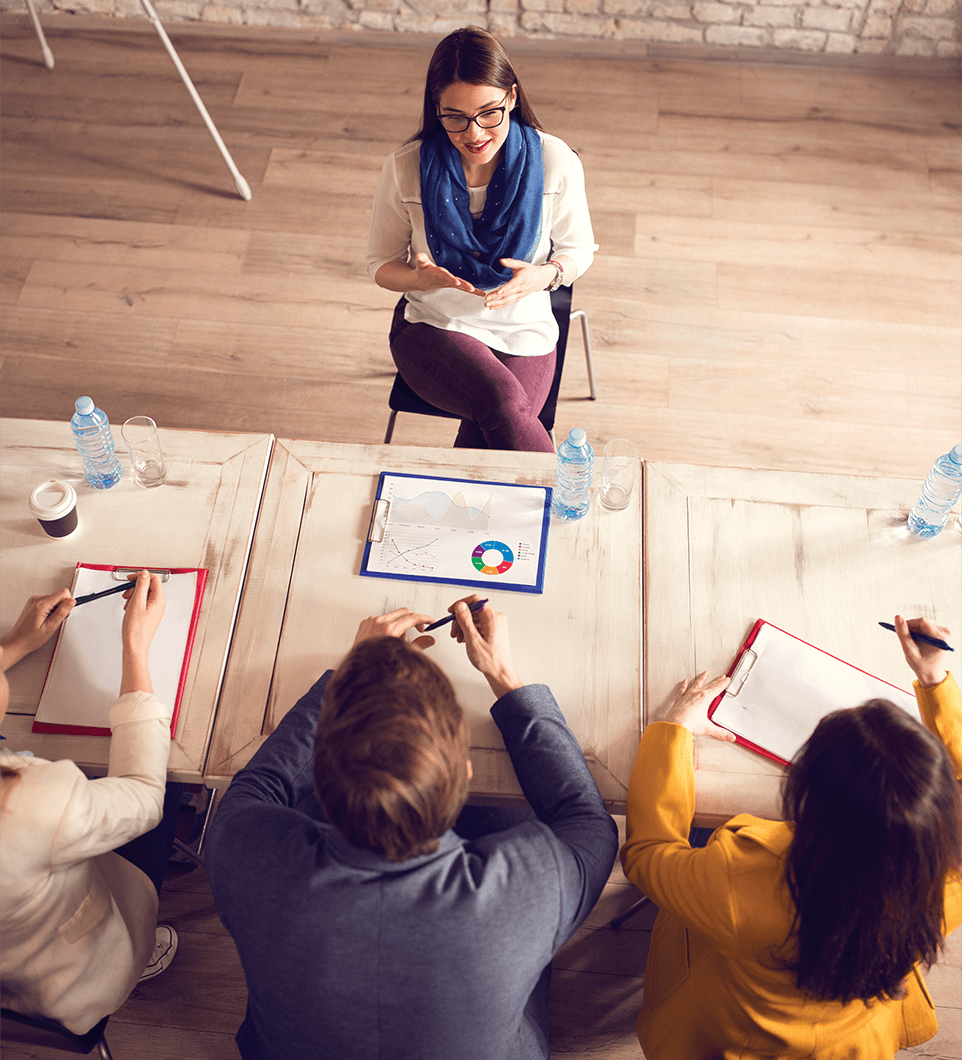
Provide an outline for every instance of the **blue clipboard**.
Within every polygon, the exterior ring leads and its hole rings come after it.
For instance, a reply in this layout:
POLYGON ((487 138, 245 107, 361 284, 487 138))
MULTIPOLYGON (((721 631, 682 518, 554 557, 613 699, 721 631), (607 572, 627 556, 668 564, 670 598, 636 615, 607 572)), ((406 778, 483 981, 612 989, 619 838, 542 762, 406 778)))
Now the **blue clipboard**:
POLYGON ((471 586, 475 588, 542 594, 552 499, 552 487, 386 472, 381 473, 359 574, 364 576, 471 586))

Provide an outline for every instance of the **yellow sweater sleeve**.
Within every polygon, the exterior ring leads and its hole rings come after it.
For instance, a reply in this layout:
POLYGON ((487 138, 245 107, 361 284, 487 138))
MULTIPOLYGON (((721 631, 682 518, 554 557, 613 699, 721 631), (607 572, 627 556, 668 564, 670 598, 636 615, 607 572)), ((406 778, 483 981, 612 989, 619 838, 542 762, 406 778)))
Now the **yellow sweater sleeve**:
POLYGON ((927 728, 938 736, 946 747, 955 765, 957 778, 962 779, 962 695, 951 673, 947 673, 942 682, 936 686, 927 688, 921 687, 918 681, 914 682, 914 690, 922 719, 927 728))
POLYGON ((700 849, 691 849, 688 836, 694 814, 695 792, 692 734, 684 727, 663 721, 647 726, 642 736, 629 786, 626 818, 627 834, 621 857, 626 876, 660 908, 672 911, 688 925, 723 944, 733 942, 738 931, 726 844, 715 841, 700 849))

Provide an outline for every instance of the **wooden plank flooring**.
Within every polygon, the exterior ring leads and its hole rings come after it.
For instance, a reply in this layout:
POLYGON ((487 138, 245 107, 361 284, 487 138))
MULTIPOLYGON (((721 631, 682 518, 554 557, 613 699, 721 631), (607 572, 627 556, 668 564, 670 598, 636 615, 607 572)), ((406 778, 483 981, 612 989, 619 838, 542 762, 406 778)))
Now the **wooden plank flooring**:
MULTIPOLYGON (((923 477, 933 457, 958 440, 960 414, 959 83, 944 79, 742 62, 646 60, 560 52, 558 42, 515 41, 510 49, 544 124, 580 151, 601 251, 574 293, 591 322, 599 400, 589 403, 579 338, 574 337, 557 419, 560 430, 583 424, 595 444, 626 435, 651 459, 923 477)), ((3 159, 0 296, 4 308, 0 408, 4 415, 68 419, 74 396, 90 391, 115 421, 147 411, 163 425, 271 430, 282 436, 379 441, 393 367, 384 341, 393 298, 370 283, 363 269, 370 205, 382 158, 414 128, 421 75, 433 40, 172 26, 174 38, 255 196, 243 203, 154 34, 141 27, 50 18, 56 68, 45 71, 26 21, 6 15, 3 48, 3 159)), ((401 416, 397 441, 451 444, 451 424, 401 416)))
MULTIPOLYGON (((515 41, 508 46, 542 122, 582 154, 600 252, 575 288, 575 303, 590 315, 599 400, 589 403, 579 339, 573 334, 558 415, 558 430, 583 425, 597 447, 613 436, 633 438, 647 459, 923 478, 933 458, 960 440, 961 182, 958 80, 747 62, 645 60, 552 42, 515 41)), ((154 33, 141 25, 44 17, 57 66, 47 72, 25 17, 1 19, 3 163, 0 187, 0 413, 68 421, 75 396, 89 392, 116 422, 146 412, 164 426, 271 431, 280 436, 370 442, 382 439, 393 369, 385 340, 394 297, 372 285, 363 268, 371 201, 382 159, 413 130, 431 39, 183 26, 167 27, 254 195, 243 203, 154 33)), ((161 915, 180 931, 180 953, 166 974, 138 989, 111 1022, 109 1037, 117 1060, 227 1059, 244 1009, 245 987, 234 947, 216 917, 204 875, 170 870, 161 915)), ((616 934, 604 925, 636 896, 617 868, 594 914, 555 961, 552 1000, 554 1054, 620 1060, 641 1056, 633 1033, 652 915, 649 909, 616 934)), ((938 1038, 904 1055, 962 1058, 962 948, 958 936, 929 978, 942 1025, 938 1038)), ((449 445, 452 424, 401 416, 398 442, 449 445)), ((43 1055, 7 1046, 9 1060, 43 1055)))

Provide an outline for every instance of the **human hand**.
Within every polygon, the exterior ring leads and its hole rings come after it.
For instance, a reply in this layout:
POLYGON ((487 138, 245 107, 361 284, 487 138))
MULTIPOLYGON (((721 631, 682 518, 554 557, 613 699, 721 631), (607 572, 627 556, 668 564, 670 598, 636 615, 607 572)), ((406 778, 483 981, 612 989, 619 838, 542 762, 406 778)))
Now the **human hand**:
POLYGON ((477 612, 472 613, 467 606, 482 598, 477 593, 456 602, 449 609, 456 616, 451 628, 451 636, 465 645, 469 661, 485 678, 497 698, 523 685, 514 670, 510 652, 507 620, 505 615, 487 606, 477 612))
POLYGON ((456 276, 448 270, 433 263, 425 252, 416 254, 415 263, 417 290, 426 291, 448 288, 455 288, 484 298, 484 292, 474 286, 467 281, 456 276))
POLYGON ((533 293, 544 290, 557 273, 553 266, 546 270, 544 263, 537 265, 514 259, 505 258, 500 260, 501 264, 512 270, 512 278, 500 286, 485 294, 485 307, 489 309, 499 309, 515 303, 533 293))
MULTIPOLYGON (((368 639, 389 636, 404 638, 406 633, 412 628, 425 626, 433 621, 431 616, 415 613, 410 608, 404 607, 383 615, 365 618, 360 624, 354 642, 354 646, 368 639)), ((429 635, 425 635, 415 638, 410 645, 422 651, 435 643, 435 638, 429 635)))
POLYGON ((685 727, 695 736, 707 735, 724 742, 735 742, 736 737, 733 733, 714 724, 707 718, 707 709, 713 699, 729 685, 730 678, 722 674, 706 684, 707 671, 703 671, 690 682, 686 679, 681 682, 678 692, 664 720, 685 727))
POLYGON ((64 588, 53 594, 33 596, 29 598, 11 630, 0 639, 0 645, 3 649, 3 666, 6 670, 47 642, 76 604, 68 589, 64 588))
POLYGON ((132 586, 122 595, 125 601, 122 628, 122 636, 125 650, 146 658, 146 654, 165 612, 166 604, 160 575, 142 569, 132 580, 132 586))
POLYGON ((921 618, 906 620, 901 615, 895 615, 894 623, 906 661, 915 674, 922 687, 934 687, 944 680, 947 670, 948 656, 944 649, 913 640, 910 632, 914 630, 935 638, 945 640, 950 634, 950 630, 936 625, 927 619, 921 618))
POLYGON ((126 603, 122 627, 123 654, 120 695, 136 691, 153 692, 148 663, 148 649, 163 617, 166 605, 160 576, 142 569, 136 576, 130 589, 123 594, 126 603))

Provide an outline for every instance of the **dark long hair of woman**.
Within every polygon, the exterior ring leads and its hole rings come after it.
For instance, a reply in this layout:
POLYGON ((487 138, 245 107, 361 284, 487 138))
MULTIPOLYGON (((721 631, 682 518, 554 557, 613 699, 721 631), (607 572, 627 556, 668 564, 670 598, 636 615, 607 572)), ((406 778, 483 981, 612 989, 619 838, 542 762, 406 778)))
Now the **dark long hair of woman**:
POLYGON ((488 85, 508 91, 513 85, 517 85, 517 100, 511 119, 544 132, 527 98, 515 71, 500 41, 488 32, 476 26, 468 26, 453 32, 438 45, 431 59, 426 78, 421 128, 406 142, 422 141, 442 131, 442 127, 437 117, 438 99, 446 87, 459 82, 476 85, 488 85))
POLYGON ((796 952, 785 964, 796 972, 798 988, 822 999, 840 1001, 898 998, 904 994, 903 982, 918 960, 929 968, 943 947, 943 888, 948 874, 962 871, 962 799, 951 760, 942 743, 897 706, 885 700, 873 700, 855 709, 838 711, 824 718, 797 756, 783 788, 783 816, 796 827, 787 859, 787 882, 797 912, 790 944, 796 952))

